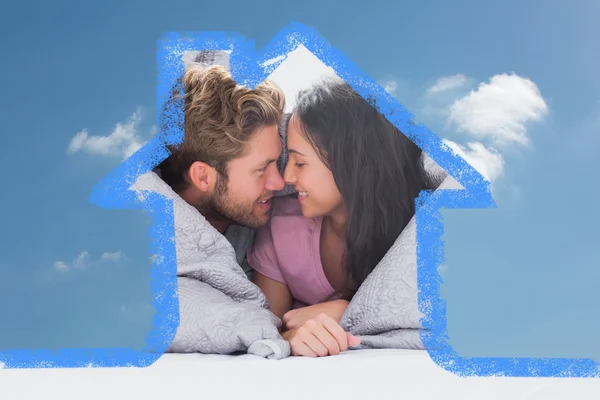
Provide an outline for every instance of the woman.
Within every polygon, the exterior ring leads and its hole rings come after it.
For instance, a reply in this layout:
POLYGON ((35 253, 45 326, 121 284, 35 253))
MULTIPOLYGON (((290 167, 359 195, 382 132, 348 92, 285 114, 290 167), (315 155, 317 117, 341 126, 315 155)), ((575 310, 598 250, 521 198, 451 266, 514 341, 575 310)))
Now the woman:
POLYGON ((359 340, 341 329, 339 322, 352 296, 383 257, 415 214, 415 200, 422 190, 430 189, 422 165, 422 151, 347 84, 331 80, 300 94, 297 105, 288 123, 287 132, 288 160, 284 175, 285 182, 294 186, 298 194, 294 197, 282 197, 275 200, 269 224, 258 231, 254 247, 248 251, 248 261, 254 270, 253 281, 262 289, 270 303, 272 312, 285 322, 283 336, 290 342, 293 355, 316 356, 332 355, 359 344, 359 340))

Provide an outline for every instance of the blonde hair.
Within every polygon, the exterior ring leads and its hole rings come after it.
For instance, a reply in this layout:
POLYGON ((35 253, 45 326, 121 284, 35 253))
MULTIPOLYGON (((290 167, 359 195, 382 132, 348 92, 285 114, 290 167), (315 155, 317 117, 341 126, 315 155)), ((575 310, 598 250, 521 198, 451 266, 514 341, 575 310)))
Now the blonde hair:
POLYGON ((280 123, 285 105, 285 97, 278 85, 271 81, 265 81, 252 90, 236 83, 224 67, 217 65, 208 68, 202 67, 191 67, 185 73, 179 87, 183 86, 184 94, 175 88, 167 105, 184 107, 184 138, 181 144, 169 147, 171 154, 159 167, 162 178, 177 192, 185 188, 185 175, 192 164, 198 160, 214 167, 226 180, 228 162, 245 155, 246 145, 257 128, 280 123))

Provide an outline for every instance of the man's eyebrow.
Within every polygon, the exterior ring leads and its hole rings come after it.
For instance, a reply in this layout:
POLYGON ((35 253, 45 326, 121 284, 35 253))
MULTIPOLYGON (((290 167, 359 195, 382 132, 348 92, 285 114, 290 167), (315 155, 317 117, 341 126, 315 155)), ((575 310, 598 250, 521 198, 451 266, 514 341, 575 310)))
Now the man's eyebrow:
POLYGON ((267 166, 277 161, 277 159, 271 159, 267 160, 260 164, 260 165, 259 169, 267 166))

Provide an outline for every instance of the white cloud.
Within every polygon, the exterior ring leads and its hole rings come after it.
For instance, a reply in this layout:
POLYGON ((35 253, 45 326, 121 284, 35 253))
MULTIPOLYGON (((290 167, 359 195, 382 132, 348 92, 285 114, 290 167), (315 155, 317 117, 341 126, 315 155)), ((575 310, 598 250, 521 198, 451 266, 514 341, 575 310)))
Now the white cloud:
POLYGON ((427 94, 435 94, 458 88, 464 86, 467 82, 467 77, 463 74, 457 74, 455 75, 441 78, 436 81, 437 82, 427 89, 427 94))
MULTIPOLYGON (((138 108, 130 117, 126 122, 117 123, 112 132, 107 136, 90 136, 88 130, 84 129, 75 135, 71 140, 67 149, 67 154, 74 154, 80 152, 84 152, 94 155, 113 157, 118 157, 126 159, 147 143, 139 133, 139 127, 142 117, 140 108, 138 108)), ((154 136, 158 130, 153 126, 149 136, 154 136)))
POLYGON ((120 260, 124 258, 123 253, 119 251, 117 252, 107 252, 103 253, 99 259, 95 261, 90 260, 90 256, 88 251, 83 251, 75 257, 71 263, 66 262, 61 260, 54 262, 53 266, 54 270, 61 272, 65 272, 71 270, 72 268, 81 269, 86 268, 92 265, 97 264, 109 262, 115 262, 120 260))
POLYGON ((103 261, 117 261, 123 258, 123 256, 122 252, 118 251, 120 252, 106 252, 102 254, 101 259, 103 261))
POLYGON ((83 251, 77 256, 73 262, 73 266, 77 268, 83 268, 87 266, 89 261, 89 254, 87 251, 83 251))
POLYGON ((56 261, 53 266, 55 270, 60 271, 67 271, 69 268, 67 264, 65 262, 61 261, 56 261))
POLYGON ((492 77, 488 83, 480 83, 477 89, 457 100, 450 107, 449 122, 455 126, 457 130, 465 133, 478 140, 487 139, 491 140, 496 146, 503 147, 514 144, 526 146, 530 145, 525 124, 529 122, 542 120, 548 114, 548 107, 536 84, 530 80, 514 74, 500 74, 492 77))
POLYGON ((449 146, 456 154, 460 156, 488 180, 492 182, 499 178, 503 173, 505 162, 503 156, 496 150, 491 148, 487 148, 482 144, 478 142, 470 142, 465 146, 459 144, 449 140, 444 139, 443 142, 449 146))
POLYGON ((388 80, 381 82, 381 86, 390 94, 395 97, 398 87, 398 83, 397 81, 392 79, 393 80, 388 80))
POLYGON ((447 120, 447 127, 466 134, 467 140, 461 144, 448 140, 442 140, 493 184, 503 175, 505 166, 505 153, 508 147, 513 145, 530 146, 527 130, 527 123, 543 120, 548 113, 548 107, 538 88, 534 82, 514 74, 500 74, 492 76, 488 82, 481 82, 475 89, 468 91, 476 81, 462 73, 441 78, 424 92, 422 114, 437 119, 447 120))

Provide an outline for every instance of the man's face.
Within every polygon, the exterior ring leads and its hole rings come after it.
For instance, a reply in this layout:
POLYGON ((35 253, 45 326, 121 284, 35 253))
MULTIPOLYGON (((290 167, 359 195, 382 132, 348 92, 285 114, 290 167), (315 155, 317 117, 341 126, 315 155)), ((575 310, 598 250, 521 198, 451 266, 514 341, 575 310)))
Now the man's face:
POLYGON ((271 205, 271 199, 275 191, 283 190, 285 183, 277 168, 277 162, 282 150, 282 145, 278 130, 277 125, 262 127, 253 133, 250 142, 246 144, 247 150, 244 157, 232 160, 228 165, 228 177, 227 182, 220 176, 209 201, 209 207, 234 223, 251 228, 259 228, 268 222, 271 205))

